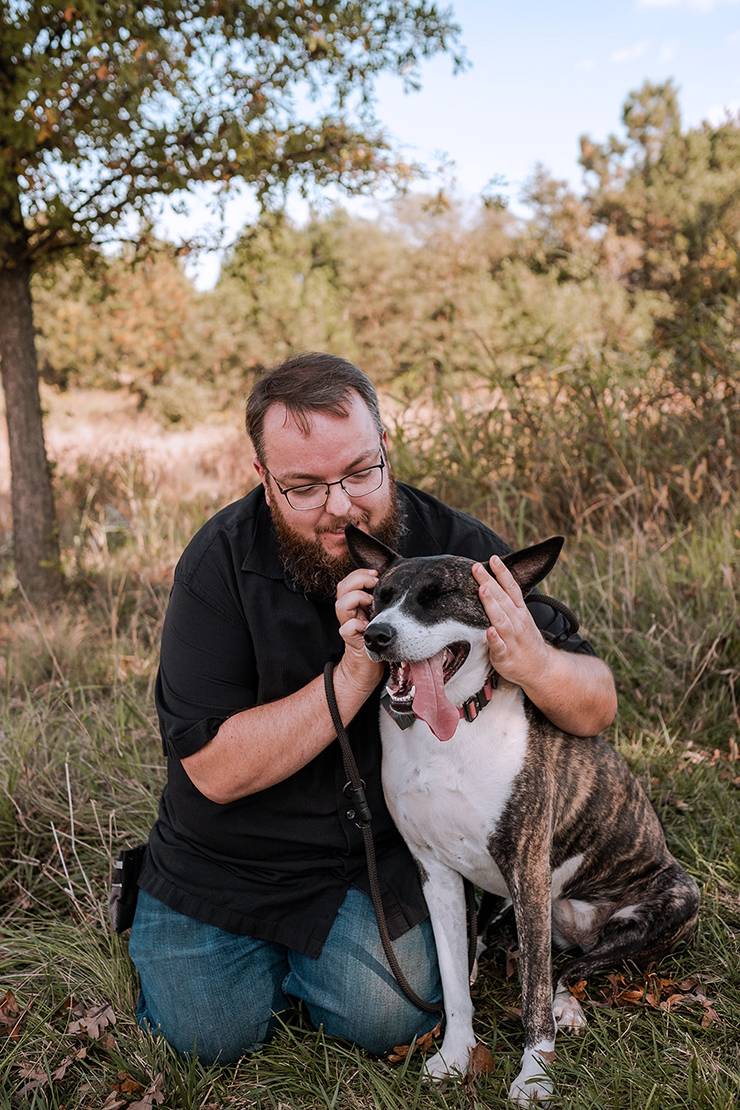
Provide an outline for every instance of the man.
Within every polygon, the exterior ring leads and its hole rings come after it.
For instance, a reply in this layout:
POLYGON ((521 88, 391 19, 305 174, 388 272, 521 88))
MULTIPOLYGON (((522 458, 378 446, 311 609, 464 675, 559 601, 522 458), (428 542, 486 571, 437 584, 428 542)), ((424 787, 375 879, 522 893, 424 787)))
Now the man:
POLYGON ((350 520, 408 556, 450 552, 490 562, 495 579, 479 563, 473 570, 488 617, 491 663, 502 676, 521 684, 531 699, 560 727, 588 738, 610 723, 617 705, 611 673, 579 636, 568 636, 563 617, 544 603, 527 605, 499 558, 508 549, 498 537, 472 518, 394 480, 374 387, 362 372, 342 359, 314 353, 289 360, 258 381, 248 401, 247 418, 260 485, 246 497, 220 511, 193 537, 177 566, 164 627, 156 699, 169 775, 142 868, 129 952, 140 974, 139 1023, 158 1030, 181 1052, 195 1051, 204 1061, 231 1061, 269 1039, 279 1014, 301 999, 312 1024, 378 1054, 431 1028, 436 1018, 416 1009, 401 992, 385 961, 369 896, 364 854, 324 693, 322 673, 326 660, 334 659, 336 697, 365 785, 373 821, 384 906, 401 967, 421 997, 440 999, 435 947, 414 863, 389 818, 380 787, 378 710, 383 666, 368 659, 362 639, 376 573, 351 567, 343 531, 350 520))

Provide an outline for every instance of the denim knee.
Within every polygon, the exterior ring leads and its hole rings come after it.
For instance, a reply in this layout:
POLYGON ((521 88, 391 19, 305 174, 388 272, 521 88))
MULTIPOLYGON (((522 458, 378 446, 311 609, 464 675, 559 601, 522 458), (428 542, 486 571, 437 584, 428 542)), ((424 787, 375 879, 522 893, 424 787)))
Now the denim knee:
POLYGON ((288 967, 284 950, 277 945, 226 932, 178 913, 141 890, 128 950, 139 974, 141 987, 136 1015, 139 1026, 162 1035, 181 1055, 195 1054, 205 1063, 229 1063, 265 1044, 273 1034, 277 1024, 274 1014, 290 1007, 280 987, 288 967))
MULTIPOLYGON (((361 891, 350 889, 319 958, 315 960, 295 953, 290 954, 290 972, 283 984, 283 990, 303 1000, 313 1026, 322 1026, 328 1035, 351 1041, 373 1054, 384 1055, 396 1044, 407 1043, 433 1028, 440 1016, 420 1010, 405 997, 390 968, 383 950, 370 900, 361 891)), ((424 921, 394 942, 394 949, 403 970, 415 991, 423 998, 439 1003, 442 995, 435 947, 430 921, 424 921)))
POLYGON ((172 1022, 172 1015, 165 1015, 166 1025, 152 1018, 143 993, 140 989, 136 1009, 136 1021, 141 1029, 154 1035, 160 1035, 183 1057, 196 1056, 204 1065, 232 1063, 269 1043, 275 1033, 278 1023, 274 1013, 265 1014, 261 1021, 248 1025, 209 1025, 202 1015, 196 1020, 188 1020, 187 1016, 172 1022))

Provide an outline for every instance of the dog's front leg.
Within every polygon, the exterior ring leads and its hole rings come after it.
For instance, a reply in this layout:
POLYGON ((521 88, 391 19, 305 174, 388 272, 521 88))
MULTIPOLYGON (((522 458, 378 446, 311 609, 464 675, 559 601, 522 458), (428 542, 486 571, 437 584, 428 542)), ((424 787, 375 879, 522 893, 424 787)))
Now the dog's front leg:
POLYGON ((422 859, 423 890, 429 911, 435 939, 442 984, 446 1022, 444 1039, 440 1051, 425 1063, 424 1074, 434 1079, 442 1079, 453 1073, 463 1074, 467 1071, 470 1053, 475 1044, 472 1025, 473 1009, 469 986, 467 932, 463 880, 459 874, 434 860, 422 859))
POLYGON ((510 1088, 509 1099, 525 1106, 532 1101, 546 1102, 553 1093, 553 1085, 545 1073, 545 1066, 554 1060, 555 1034, 552 991, 550 870, 545 859, 533 860, 530 854, 525 874, 515 868, 509 879, 509 888, 513 903, 519 942, 523 1021, 525 1032, 525 1045, 520 1072, 510 1088))

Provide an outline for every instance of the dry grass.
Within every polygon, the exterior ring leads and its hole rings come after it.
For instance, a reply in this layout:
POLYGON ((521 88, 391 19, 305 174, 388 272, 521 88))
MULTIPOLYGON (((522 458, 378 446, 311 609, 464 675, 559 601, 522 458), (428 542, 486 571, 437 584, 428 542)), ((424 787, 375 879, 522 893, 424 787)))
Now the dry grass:
MULTIPOLYGON (((164 772, 152 701, 159 633, 175 559, 196 528, 218 506, 239 495, 249 480, 249 462, 240 433, 207 428, 199 433, 148 433, 132 445, 117 415, 122 441, 52 430, 70 593, 63 607, 38 614, 8 592, 0 628, 1 743, 0 750, 0 1001, 9 989, 18 1007, 13 1021, 0 1003, 0 1079, 0 1107, 100 1107, 141 1101, 173 1108, 282 1107, 286 1110, 502 1106, 521 1048, 517 981, 506 978, 502 951, 491 953, 477 985, 477 1029, 495 1053, 496 1070, 473 1086, 423 1086, 415 1053, 399 1070, 324 1039, 294 1020, 267 1049, 231 1068, 206 1068, 177 1059, 166 1045, 143 1036, 133 1021, 135 981, 123 942, 106 931, 105 903, 111 856, 118 846, 144 839, 154 817, 164 772), (110 1005, 116 1022, 94 1037, 78 1024, 110 1005)), ((554 1070, 559 1105, 571 1107, 729 1107, 734 1105, 733 1018, 737 1002, 733 929, 737 922, 736 716, 734 689, 739 653, 732 576, 736 522, 727 511, 697 509, 691 521, 663 530, 624 527, 617 508, 603 530, 584 523, 549 585, 580 613, 584 629, 612 665, 621 694, 621 711, 612 737, 651 792, 673 850, 702 885, 703 907, 698 939, 686 952, 663 962, 660 974, 678 980, 694 978, 716 1014, 707 1025, 701 1003, 667 1011, 637 1004, 603 1006, 606 979, 588 983, 588 1031, 580 1042, 562 1037, 554 1070)), ((518 512, 512 486, 503 483, 476 508, 510 539, 539 538, 548 523, 532 501, 518 512)), ((413 465, 431 476, 439 448, 434 442, 431 462, 419 446, 413 465)), ((627 971, 628 986, 643 982, 635 971, 627 971)))

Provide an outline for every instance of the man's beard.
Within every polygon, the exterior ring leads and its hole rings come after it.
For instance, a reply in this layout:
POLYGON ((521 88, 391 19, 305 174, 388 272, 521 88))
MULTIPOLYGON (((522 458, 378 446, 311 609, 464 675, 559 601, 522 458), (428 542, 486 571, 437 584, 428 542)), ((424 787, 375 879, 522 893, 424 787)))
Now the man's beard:
MULTIPOLYGON (((327 552, 319 539, 307 540, 297 535, 287 522, 273 499, 271 515, 276 534, 280 558, 288 578, 302 591, 327 599, 334 599, 337 584, 356 567, 350 555, 332 556, 327 552)), ((325 530, 335 530, 351 523, 365 531, 369 532, 383 543, 395 550, 403 530, 397 487, 393 475, 388 472, 390 503, 389 510, 376 527, 369 529, 367 525, 369 513, 354 507, 346 517, 335 519, 325 530)))

